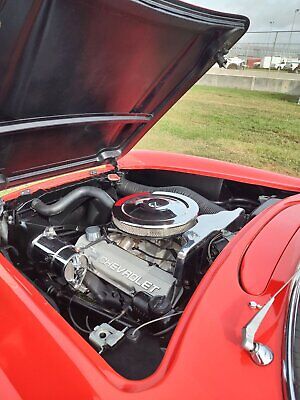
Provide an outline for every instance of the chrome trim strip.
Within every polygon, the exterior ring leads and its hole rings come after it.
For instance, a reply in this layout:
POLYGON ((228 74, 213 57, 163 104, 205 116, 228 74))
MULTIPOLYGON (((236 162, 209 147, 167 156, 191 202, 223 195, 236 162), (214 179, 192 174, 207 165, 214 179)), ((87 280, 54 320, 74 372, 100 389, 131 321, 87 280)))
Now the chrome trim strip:
MULTIPOLYGON (((287 388, 287 392, 289 400, 297 400, 295 392, 294 362, 293 347, 294 349, 295 341, 296 315, 299 304, 300 296, 300 278, 298 275, 293 281, 291 285, 289 301, 287 320, 286 326, 285 337, 285 372, 286 376, 285 376, 287 388)), ((300 264, 298 264, 297 269, 300 269, 300 264)))
POLYGON ((86 114, 64 115, 24 119, 2 122, 0 124, 0 134, 6 134, 12 132, 36 129, 41 129, 67 126, 103 123, 130 123, 132 124, 149 122, 152 118, 152 114, 143 114, 125 113, 123 114, 86 114))

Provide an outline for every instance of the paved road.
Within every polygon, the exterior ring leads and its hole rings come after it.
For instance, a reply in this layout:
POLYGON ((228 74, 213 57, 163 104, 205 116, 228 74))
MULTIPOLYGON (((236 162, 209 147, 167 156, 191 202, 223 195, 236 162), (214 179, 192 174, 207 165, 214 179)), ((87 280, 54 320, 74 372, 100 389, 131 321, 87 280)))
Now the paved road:
POLYGON ((243 76, 269 78, 278 78, 288 80, 299 80, 300 82, 300 74, 283 72, 281 71, 272 71, 255 69, 247 70, 229 70, 213 66, 208 73, 209 74, 216 74, 221 75, 219 74, 226 75, 243 76))

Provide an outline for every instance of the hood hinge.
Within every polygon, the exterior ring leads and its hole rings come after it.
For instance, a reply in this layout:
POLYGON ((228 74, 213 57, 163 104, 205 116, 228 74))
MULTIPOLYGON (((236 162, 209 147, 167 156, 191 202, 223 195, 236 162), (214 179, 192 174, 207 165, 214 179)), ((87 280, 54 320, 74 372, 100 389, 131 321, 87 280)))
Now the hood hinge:
POLYGON ((109 182, 115 187, 122 179, 124 175, 124 172, 122 172, 119 170, 119 166, 117 160, 114 158, 111 159, 107 161, 115 168, 111 171, 110 171, 107 177, 109 182))
POLYGON ((113 171, 114 173, 119 174, 119 167, 118 162, 116 158, 112 158, 107 161, 112 165, 114 169, 113 171))

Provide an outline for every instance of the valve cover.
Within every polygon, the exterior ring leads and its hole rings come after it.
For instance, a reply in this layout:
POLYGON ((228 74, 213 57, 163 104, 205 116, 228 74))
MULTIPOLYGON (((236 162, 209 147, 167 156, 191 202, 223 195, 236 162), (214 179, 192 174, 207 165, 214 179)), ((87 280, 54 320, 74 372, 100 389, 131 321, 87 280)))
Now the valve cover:
POLYGON ((176 279, 169 273, 160 269, 157 265, 149 263, 119 247, 112 243, 108 243, 104 240, 93 243, 89 242, 84 235, 78 241, 76 245, 88 258, 90 263, 89 270, 101 278, 127 294, 132 296, 137 292, 144 292, 152 296, 162 295, 171 298, 173 295, 176 279))

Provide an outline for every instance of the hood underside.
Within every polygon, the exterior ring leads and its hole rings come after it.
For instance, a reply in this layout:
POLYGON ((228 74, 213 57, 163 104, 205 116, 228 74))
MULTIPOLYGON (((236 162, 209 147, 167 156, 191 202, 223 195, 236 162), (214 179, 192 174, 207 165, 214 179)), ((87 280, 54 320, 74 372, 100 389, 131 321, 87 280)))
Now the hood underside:
POLYGON ((101 0, 11 0, 3 3, 0 9, 1 22, 0 37, 0 170, 3 182, 10 186, 32 180, 37 177, 46 177, 90 166, 115 159, 128 152, 171 106, 244 34, 250 22, 244 17, 211 11, 177 1, 101 0))

